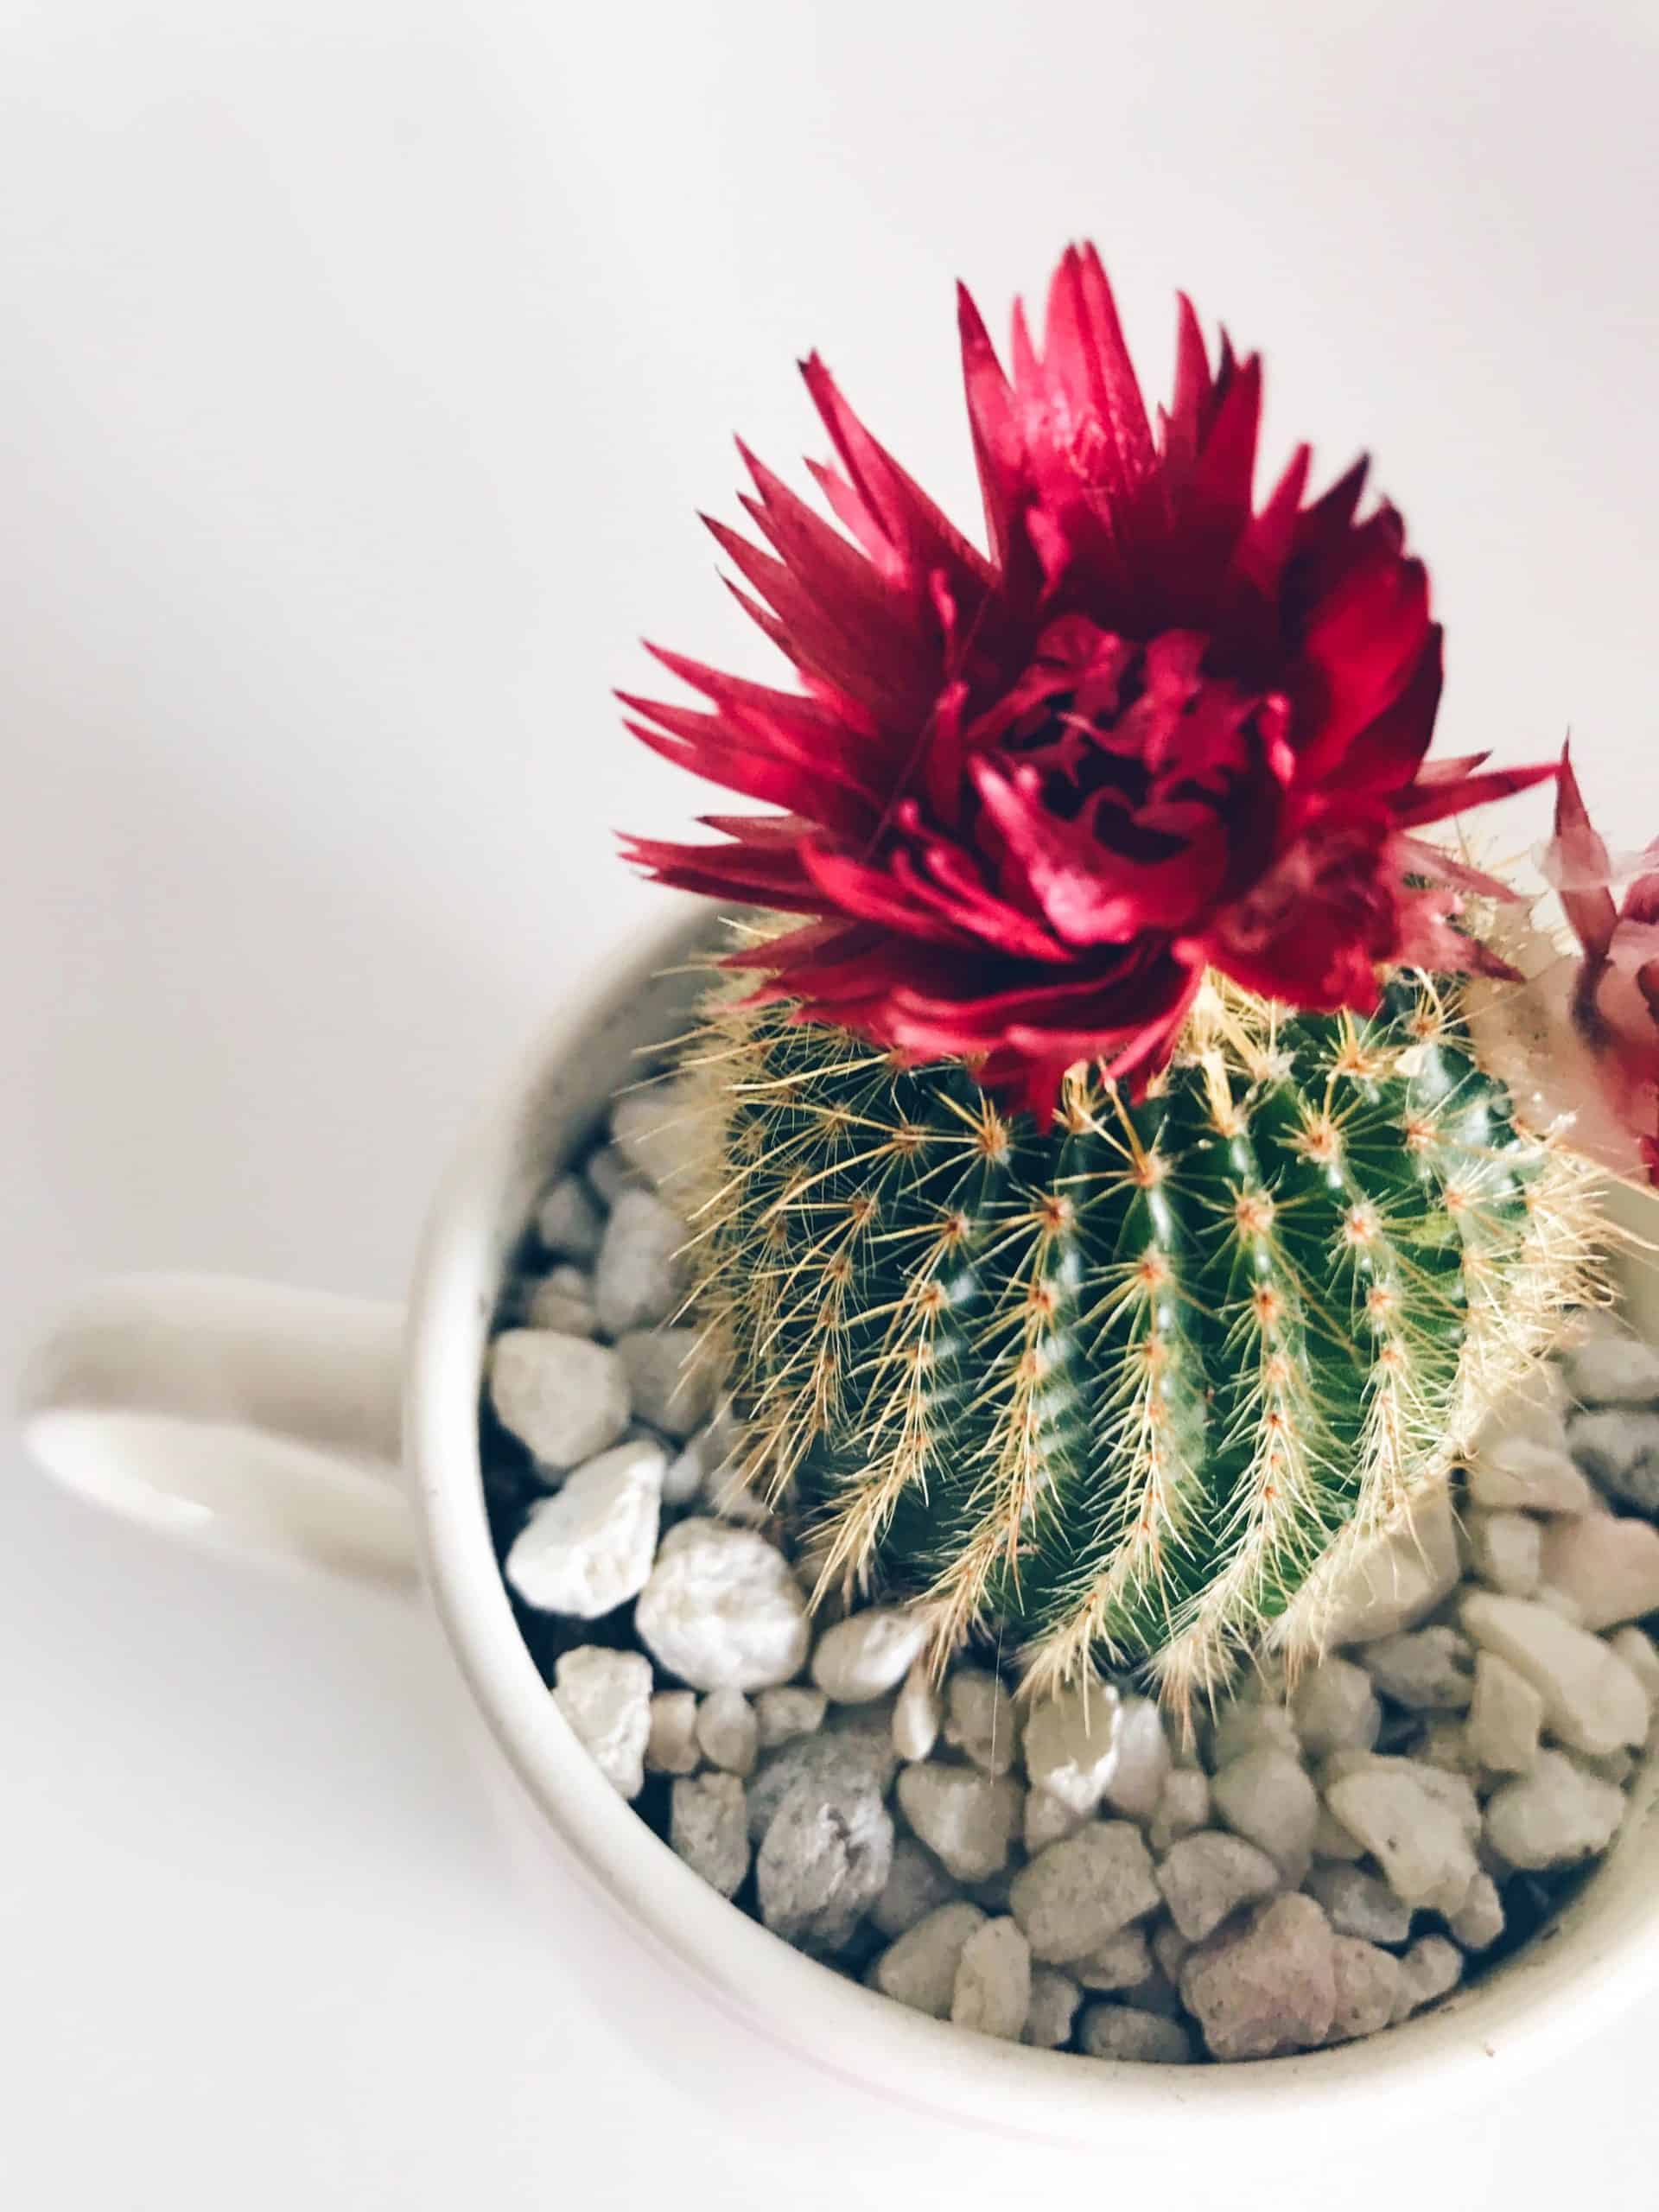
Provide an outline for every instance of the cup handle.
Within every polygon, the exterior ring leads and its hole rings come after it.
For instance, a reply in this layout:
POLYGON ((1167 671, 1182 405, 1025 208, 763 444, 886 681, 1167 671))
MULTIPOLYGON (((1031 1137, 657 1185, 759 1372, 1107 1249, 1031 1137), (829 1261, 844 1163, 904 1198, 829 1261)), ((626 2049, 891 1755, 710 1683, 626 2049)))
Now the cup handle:
POLYGON ((69 1489, 129 1518, 213 1548, 302 1561, 384 1581, 410 1581, 419 1568, 414 1519, 399 1483, 403 1312, 391 1304, 208 1275, 153 1274, 106 1280, 74 1300, 45 1333, 24 1367, 19 1410, 30 1452, 69 1489))

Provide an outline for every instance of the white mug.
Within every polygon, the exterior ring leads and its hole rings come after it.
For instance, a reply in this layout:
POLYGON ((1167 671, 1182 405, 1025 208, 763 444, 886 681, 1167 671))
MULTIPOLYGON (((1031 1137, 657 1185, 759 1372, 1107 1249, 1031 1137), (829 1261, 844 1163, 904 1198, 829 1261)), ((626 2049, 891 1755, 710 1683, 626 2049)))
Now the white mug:
MULTIPOLYGON (((251 1546, 365 1575, 424 1580, 478 1720, 486 1766, 556 1923, 582 1909, 572 1873, 635 1942, 624 1977, 637 2024, 671 2023, 676 2051, 754 2079, 763 2055, 782 2095, 831 2095, 853 2084, 930 2115, 1042 2139, 1122 2143, 1126 2130, 1282 2126, 1287 2101, 1307 2125, 1309 2100, 1344 2121, 1365 2107, 1380 2126, 1440 2101, 1465 2103, 1550 2060, 1646 1995, 1659 1978, 1659 1760, 1649 1756, 1616 1845, 1545 1936, 1439 2006, 1369 2041, 1249 2065, 1173 2068, 1089 2060, 976 2037, 900 2007, 798 1955, 705 1886, 607 1784, 556 1709, 518 1632, 490 1540, 480 1459, 479 1407, 485 1351, 502 1272, 541 1186, 584 1146, 638 1058, 682 1029, 712 929, 707 907, 689 900, 564 1014, 451 1170, 430 1214, 408 1309, 205 1277, 137 1277, 99 1286, 48 1331, 27 1369, 22 1410, 30 1448, 64 1483, 123 1513, 212 1545, 251 1546)), ((1646 1243, 1624 1266, 1626 1308, 1659 1341, 1659 1201, 1621 1187, 1613 1209, 1646 1243)))

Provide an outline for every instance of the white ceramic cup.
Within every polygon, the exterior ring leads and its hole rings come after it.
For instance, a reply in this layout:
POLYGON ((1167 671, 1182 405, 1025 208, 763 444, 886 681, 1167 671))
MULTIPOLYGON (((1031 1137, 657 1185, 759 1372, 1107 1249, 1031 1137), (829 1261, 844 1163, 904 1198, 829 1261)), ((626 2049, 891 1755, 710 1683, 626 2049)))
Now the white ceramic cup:
MULTIPOLYGON (((478 1419, 484 1351, 503 1267, 541 1186, 587 1142, 638 1058, 681 1030, 711 930, 707 908, 676 900, 674 917, 572 1004, 453 1168, 431 1212, 406 1317, 380 1305, 204 1277, 137 1277, 98 1287, 47 1332, 26 1372, 22 1410, 31 1449, 67 1485, 125 1514, 209 1544, 253 1547, 377 1577, 424 1578, 481 1728, 488 1768, 556 1923, 580 1910, 572 1871, 639 1946, 618 1969, 634 2016, 672 2020, 677 2046, 698 2037, 711 2064, 728 2071, 766 2059, 791 2094, 836 2094, 824 2072, 931 2115, 1040 2138, 1122 2142, 1127 2128, 1283 2126, 1287 2102, 1370 2109, 1378 2126, 1441 2101, 1468 2103, 1551 2058, 1652 1991, 1659 1974, 1659 1770, 1649 1758, 1616 1847, 1544 1937, 1443 2005, 1375 2039, 1289 2059, 1191 2069, 1086 2061, 967 2035, 882 1999, 796 1954, 702 1885, 606 1784, 556 1710, 518 1633, 492 1548, 483 1500, 478 1419), (723 2016, 739 2043, 709 2034, 723 2016)), ((1626 1264, 1627 1310, 1659 1340, 1659 1267, 1645 1252, 1626 1264)), ((1627 1224, 1659 1248, 1659 1203, 1621 1189, 1614 1202, 1627 1224)))

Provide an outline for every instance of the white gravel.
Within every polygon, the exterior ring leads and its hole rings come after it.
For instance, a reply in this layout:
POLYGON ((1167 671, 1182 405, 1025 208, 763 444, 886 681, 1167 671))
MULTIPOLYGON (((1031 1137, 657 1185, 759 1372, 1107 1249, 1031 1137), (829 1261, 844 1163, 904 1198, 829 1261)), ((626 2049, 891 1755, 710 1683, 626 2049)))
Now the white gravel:
POLYGON ((643 1800, 686 1864, 788 1941, 963 2030, 1128 2063, 1268 2056, 1365 2037, 1443 1997, 1503 1936, 1512 1882, 1549 1878, 1609 1847, 1659 1702, 1659 1652, 1637 1622, 1659 1611, 1659 1531, 1624 1508, 1659 1513, 1659 1355, 1598 1324, 1572 1365, 1579 1410, 1558 1368, 1541 1369, 1484 1425, 1464 1488, 1438 1495, 1325 1589, 1328 1656, 1286 1686, 1283 1661, 1268 1656, 1189 1740, 1173 1740, 1154 1701, 1104 1682, 1029 1704, 986 1664, 959 1661, 935 1682, 918 1615, 900 1606, 827 1605, 815 1631, 805 1608, 817 1566, 734 1479, 742 1439, 694 1315, 681 1319, 690 1172, 683 1100, 654 1086, 617 1105, 613 1143, 552 1186, 537 1211, 536 1255, 506 1299, 486 1373, 491 1403, 527 1451, 503 1563, 523 1603, 575 1624, 633 1602, 639 1651, 584 1644, 556 1659, 554 1699, 620 1792, 643 1800))
POLYGON ((504 1426, 523 1443, 543 1468, 562 1472, 582 1464, 618 1440, 628 1425, 631 1406, 626 1373, 615 1351, 607 1346, 545 1330, 511 1329, 496 1337, 489 1354, 488 1377, 491 1402, 504 1426))
POLYGON ((556 1662, 554 1698, 558 1709, 610 1783, 626 1798, 636 1797, 644 1784, 644 1762, 651 1721, 651 1668, 640 1653, 586 1645, 563 1654, 556 1662))
POLYGON ((973 1770, 929 1761, 906 1766, 898 1777, 897 1793, 899 1808, 916 1836, 933 1851, 951 1874, 963 1882, 982 1880, 999 1872, 1007 1863, 1010 1846, 1020 1827, 1023 1793, 1010 1778, 988 1777, 973 1770))
POLYGON ((810 1639, 804 1599, 783 1554, 758 1534, 709 1519, 694 1518, 679 1522, 663 1538, 634 1612, 638 1632, 652 1656, 671 1674, 702 1691, 730 1688, 751 1691, 788 1682, 806 1662, 810 1639))
POLYGON ((1464 1626, 1482 1646, 1506 1660, 1541 1693, 1546 1725, 1563 1744, 1596 1755, 1643 1742, 1649 1717, 1646 1694, 1630 1670, 1606 1644, 1539 1603, 1473 1591, 1465 1597, 1459 1611, 1464 1626))
POLYGON ((832 1702, 855 1704, 874 1701, 898 1687, 923 1648, 926 1632, 925 1622, 912 1613, 894 1608, 869 1608, 830 1627, 820 1636, 811 1658, 813 1680, 832 1702))
POLYGON ((506 1556, 505 1572, 510 1585, 528 1606, 575 1618, 592 1620, 611 1611, 644 1589, 657 1550, 661 1484, 666 1457, 655 1443, 639 1441, 617 1446, 570 1475, 562 1489, 534 1506, 506 1556))
POLYGON ((683 1254, 690 1236, 685 1224, 652 1191, 627 1187, 619 1193, 607 1223, 594 1268, 595 1304, 601 1327, 612 1338, 666 1321, 681 1301, 688 1278, 683 1254))

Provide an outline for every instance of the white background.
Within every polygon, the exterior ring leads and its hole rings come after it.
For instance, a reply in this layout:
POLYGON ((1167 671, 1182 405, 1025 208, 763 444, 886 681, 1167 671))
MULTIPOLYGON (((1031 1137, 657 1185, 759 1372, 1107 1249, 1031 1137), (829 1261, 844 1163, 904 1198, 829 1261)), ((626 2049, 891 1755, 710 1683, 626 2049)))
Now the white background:
MULTIPOLYGON (((7 1172, 0 1333, 8 1369, 36 1309, 95 1269, 188 1263, 390 1293, 402 1281, 429 1187, 461 1123, 546 1009, 651 904, 612 858, 611 830, 679 825, 698 795, 620 734, 607 687, 643 680, 639 632, 759 667, 690 513, 733 513, 734 427, 780 465, 820 446, 790 363, 814 342, 919 476, 967 512, 972 477, 954 376, 950 280, 966 275, 995 322, 1075 233, 1102 244, 1150 388, 1167 388, 1175 285, 1268 354, 1270 458, 1309 435, 1328 475, 1365 444, 1430 561, 1451 643, 1442 744, 1538 758, 1573 728, 1590 794, 1632 844, 1659 830, 1654 666, 1658 21, 1650 4, 1178 4, 467 5, 360 0, 0 6, 1 1153, 7 1172)), ((48 1492, 7 1445, 0 1521, 0 2184, 18 2211, 494 2206, 1128 2201, 1203 2188, 1234 2205, 1646 2202, 1659 2145, 1652 2015, 1529 2094, 1357 2145, 1284 2128, 1274 2158, 1198 2140, 1078 2158, 880 2124, 830 2089, 788 2126, 701 2102, 648 2069, 524 1917, 454 1735, 435 1640, 394 1600, 209 1566, 48 1492)), ((1540 820, 1521 805, 1497 825, 1498 850, 1524 850, 1540 820)))

